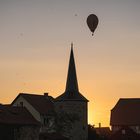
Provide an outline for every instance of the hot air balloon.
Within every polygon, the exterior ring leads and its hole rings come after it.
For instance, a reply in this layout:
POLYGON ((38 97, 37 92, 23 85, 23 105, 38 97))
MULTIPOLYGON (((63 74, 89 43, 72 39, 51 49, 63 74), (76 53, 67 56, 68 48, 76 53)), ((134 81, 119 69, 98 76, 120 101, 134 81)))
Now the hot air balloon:
POLYGON ((87 24, 89 28, 92 33, 93 36, 95 30, 97 27, 99 20, 98 22, 98 17, 95 15, 94 14, 90 14, 87 18, 87 24))

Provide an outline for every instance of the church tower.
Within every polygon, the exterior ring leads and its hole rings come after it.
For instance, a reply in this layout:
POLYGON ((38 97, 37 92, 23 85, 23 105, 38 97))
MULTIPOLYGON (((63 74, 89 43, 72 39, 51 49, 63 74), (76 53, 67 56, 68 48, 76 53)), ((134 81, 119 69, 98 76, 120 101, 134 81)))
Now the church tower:
POLYGON ((87 113, 88 111, 87 106, 88 100, 79 92, 77 76, 76 71, 74 56, 73 51, 73 44, 71 44, 71 49, 69 63, 68 73, 67 77, 66 86, 65 92, 59 96, 55 99, 55 107, 57 112, 65 112, 69 114, 76 114, 78 117, 78 119, 72 123, 72 128, 69 130, 65 130, 64 134, 64 136, 66 131, 69 136, 70 140, 87 140, 88 136, 88 130, 87 113))

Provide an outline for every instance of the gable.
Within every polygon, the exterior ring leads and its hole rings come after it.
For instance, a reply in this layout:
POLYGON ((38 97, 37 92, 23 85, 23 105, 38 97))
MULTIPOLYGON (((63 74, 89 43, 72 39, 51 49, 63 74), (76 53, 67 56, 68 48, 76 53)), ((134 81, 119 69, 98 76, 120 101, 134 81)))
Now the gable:
POLYGON ((140 125, 140 99, 138 98, 129 98, 125 99, 120 99, 115 106, 111 111, 111 115, 110 124, 113 125, 140 125))

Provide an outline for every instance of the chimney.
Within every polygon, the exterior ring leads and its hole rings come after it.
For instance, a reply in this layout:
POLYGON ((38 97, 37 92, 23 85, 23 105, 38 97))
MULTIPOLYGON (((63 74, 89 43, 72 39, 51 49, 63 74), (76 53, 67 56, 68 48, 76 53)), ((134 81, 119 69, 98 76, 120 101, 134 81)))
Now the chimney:
POLYGON ((101 128, 101 123, 99 123, 99 128, 101 128))
POLYGON ((44 93, 44 96, 48 98, 48 94, 50 93, 44 93))

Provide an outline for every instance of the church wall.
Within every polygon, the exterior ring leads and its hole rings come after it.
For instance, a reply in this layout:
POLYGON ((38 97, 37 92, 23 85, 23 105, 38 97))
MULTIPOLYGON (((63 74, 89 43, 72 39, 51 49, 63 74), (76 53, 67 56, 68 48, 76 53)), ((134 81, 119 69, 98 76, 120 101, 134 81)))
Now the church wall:
POLYGON ((61 112, 61 111, 63 112, 64 110, 64 112, 77 114, 79 116, 79 120, 75 122, 74 122, 72 130, 69 133, 69 134, 71 138, 69 139, 74 140, 87 140, 88 131, 87 118, 87 102, 77 101, 65 101, 61 102, 56 102, 55 104, 55 108, 57 112, 61 112))

